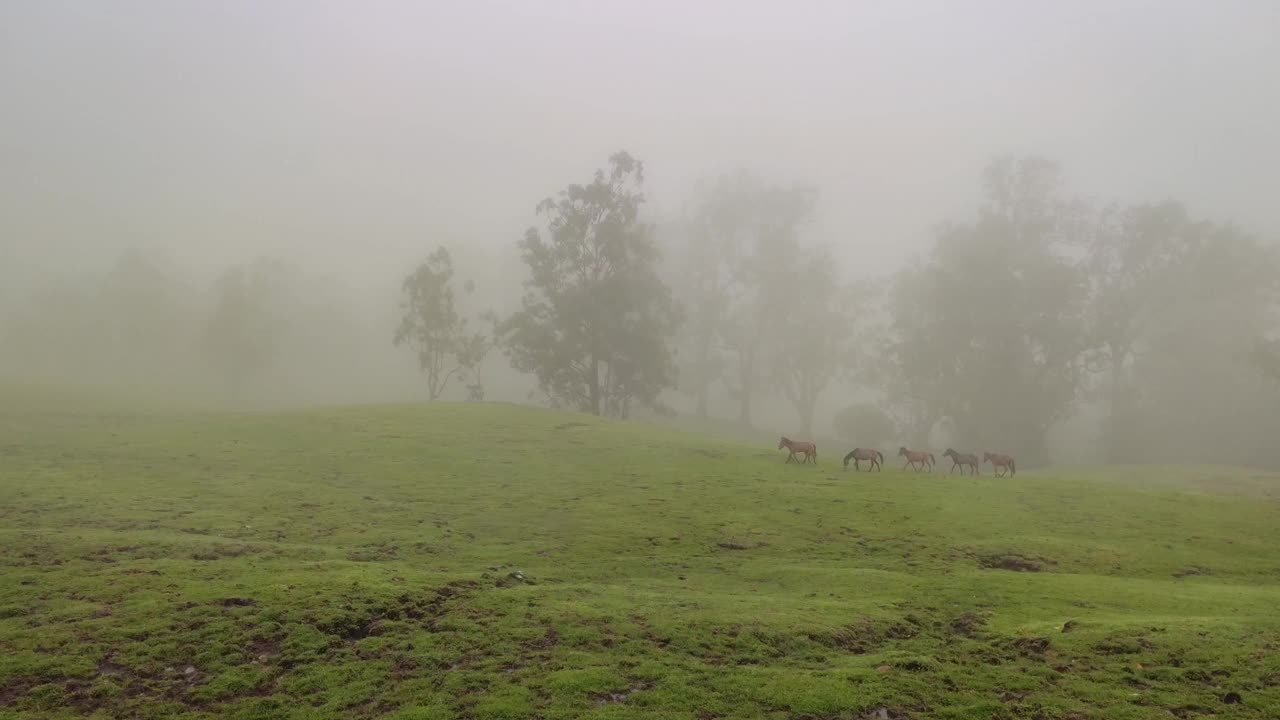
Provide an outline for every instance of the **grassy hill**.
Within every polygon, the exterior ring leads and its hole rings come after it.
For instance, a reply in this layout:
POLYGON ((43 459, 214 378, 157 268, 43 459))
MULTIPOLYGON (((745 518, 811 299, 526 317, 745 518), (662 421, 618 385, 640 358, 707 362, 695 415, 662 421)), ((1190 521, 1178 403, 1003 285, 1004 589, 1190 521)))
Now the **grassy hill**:
POLYGON ((819 468, 783 465, 784 454, 652 426, 495 404, 378 407, 249 414, 125 411, 29 398, 0 406, 0 717, 459 718, 1163 718, 1280 716, 1280 476, 1220 467, 1065 469, 998 478, 842 471, 839 448, 821 448, 819 468))

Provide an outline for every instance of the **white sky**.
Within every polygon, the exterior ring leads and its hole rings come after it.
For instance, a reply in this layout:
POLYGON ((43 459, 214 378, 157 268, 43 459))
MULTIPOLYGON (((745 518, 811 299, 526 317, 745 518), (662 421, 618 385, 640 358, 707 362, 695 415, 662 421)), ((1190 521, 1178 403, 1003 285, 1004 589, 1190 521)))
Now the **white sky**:
POLYGON ((584 181, 616 149, 626 148, 646 162, 654 205, 674 210, 696 177, 744 165, 781 180, 810 180, 822 188, 820 234, 862 271, 882 273, 925 245, 934 223, 970 212, 985 160, 1000 151, 1039 152, 1063 162, 1074 187, 1090 195, 1129 201, 1179 198, 1201 215, 1280 235, 1280 1, 1204 1, 728 2, 419 1, 208 0, 13 0, 0 4, 0 238, 24 257, 90 259, 130 245, 165 247, 190 264, 233 262, 260 252, 285 252, 307 263, 379 280, 441 241, 511 247, 531 221, 534 203, 570 182, 584 181))

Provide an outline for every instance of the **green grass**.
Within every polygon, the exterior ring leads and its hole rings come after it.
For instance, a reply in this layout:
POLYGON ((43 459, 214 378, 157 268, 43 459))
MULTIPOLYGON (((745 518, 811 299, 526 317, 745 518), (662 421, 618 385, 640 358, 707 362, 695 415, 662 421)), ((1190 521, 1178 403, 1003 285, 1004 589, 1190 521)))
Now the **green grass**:
POLYGON ((0 406, 0 718, 116 717, 269 718, 1044 718, 1277 717, 1280 713, 1279 476, 1231 468, 1078 468, 994 478, 842 471, 837 448, 823 448, 820 468, 783 465, 784 454, 654 426, 495 404, 378 407, 244 414, 125 411, 29 398, 0 406))

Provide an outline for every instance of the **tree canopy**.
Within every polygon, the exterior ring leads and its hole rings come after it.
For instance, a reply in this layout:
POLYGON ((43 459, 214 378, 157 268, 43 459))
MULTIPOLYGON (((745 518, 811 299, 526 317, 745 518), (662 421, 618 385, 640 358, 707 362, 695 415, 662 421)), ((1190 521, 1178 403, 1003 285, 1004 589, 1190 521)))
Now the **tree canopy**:
POLYGON ((598 170, 589 185, 574 184, 536 206, 547 221, 546 233, 530 227, 519 246, 530 273, 521 309, 506 320, 502 327, 506 350, 515 368, 533 374, 549 400, 601 416, 628 417, 633 403, 657 407, 661 391, 672 385, 675 377, 671 341, 681 317, 670 290, 658 272, 659 251, 650 226, 642 220, 644 165, 625 151, 610 156, 608 170, 598 170))

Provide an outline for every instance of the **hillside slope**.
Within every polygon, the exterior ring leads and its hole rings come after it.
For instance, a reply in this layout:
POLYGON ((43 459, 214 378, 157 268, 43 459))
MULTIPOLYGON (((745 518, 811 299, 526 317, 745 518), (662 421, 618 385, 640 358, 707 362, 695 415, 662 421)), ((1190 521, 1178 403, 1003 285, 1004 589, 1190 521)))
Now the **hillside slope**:
POLYGON ((667 429, 514 406, 486 404, 349 408, 266 414, 193 414, 38 408, 29 403, 0 415, 0 718, 162 716, 254 718, 1129 718, 1280 717, 1280 555, 1276 476, 1224 468, 1125 468, 1048 471, 1001 479, 888 472, 859 474, 839 468, 840 448, 821 448, 819 468, 784 465, 782 452, 715 441, 667 429))

